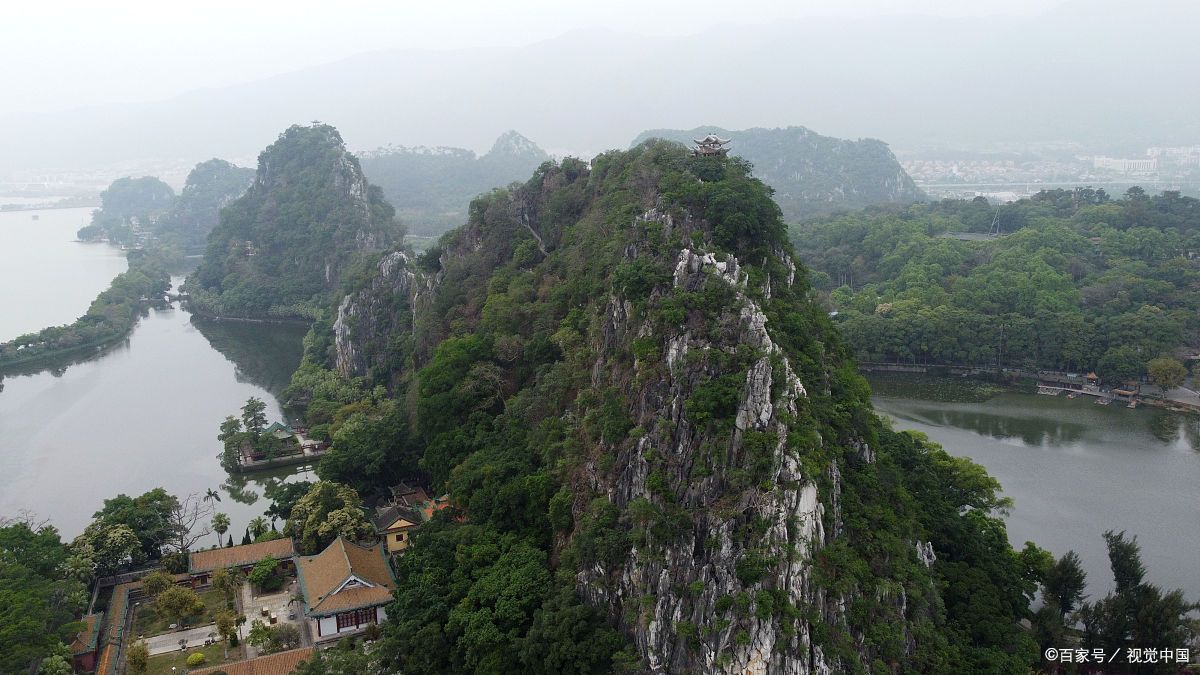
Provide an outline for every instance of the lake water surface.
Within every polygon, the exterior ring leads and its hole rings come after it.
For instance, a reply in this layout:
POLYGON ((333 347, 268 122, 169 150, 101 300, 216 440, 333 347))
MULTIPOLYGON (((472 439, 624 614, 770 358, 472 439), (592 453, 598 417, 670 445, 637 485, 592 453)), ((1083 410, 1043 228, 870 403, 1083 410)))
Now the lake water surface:
MULTIPOLYGON (((225 416, 240 413, 239 408, 250 395, 264 399, 271 421, 283 416, 277 398, 300 359, 305 325, 214 321, 197 319, 176 304, 149 311, 126 340, 96 356, 29 375, 7 375, 0 382, 0 517, 29 512, 51 520, 68 539, 81 531, 105 499, 121 493, 135 495, 160 486, 179 496, 221 488, 219 510, 231 515, 235 540, 252 517, 260 515, 268 502, 261 498, 265 482, 311 471, 304 468, 286 470, 275 476, 255 474, 252 481, 230 481, 216 458, 221 449, 215 433, 225 416)), ((30 212, 0 213, 0 323, 0 336, 11 336, 74 320, 126 265, 123 252, 103 244, 74 243, 74 231, 89 220, 90 208, 40 211, 36 222, 30 212)))
MULTIPOLYGON (((99 356, 56 372, 4 377, 0 398, 0 466, 0 515, 15 515, 25 509, 52 520, 68 538, 79 532, 106 498, 122 493, 137 495, 160 485, 178 496, 219 488, 228 480, 216 457, 222 448, 215 435, 224 416, 237 413, 246 399, 254 395, 266 401, 268 419, 278 420, 282 414, 275 396, 299 361, 304 327, 293 324, 241 324, 197 320, 176 305, 150 311, 125 342, 99 356)), ((261 514, 267 502, 238 503, 230 493, 238 494, 240 485, 225 485, 218 510, 231 515, 236 540, 250 518, 261 514)), ((251 495, 261 497, 265 477, 258 473, 245 487, 251 495)))
POLYGON ((1168 588, 1183 588, 1191 601, 1200 600, 1200 450, 1200 420, 1151 409, 1130 410, 1119 406, 1097 406, 1084 396, 1075 400, 1031 394, 1005 393, 982 403, 947 403, 878 397, 873 400, 877 411, 894 419, 896 428, 922 431, 952 454, 971 458, 982 465, 1003 485, 1004 493, 1016 502, 1007 523, 1010 539, 1017 548, 1029 539, 1059 555, 1072 548, 1082 557, 1093 599, 1101 597, 1113 586, 1102 532, 1110 529, 1138 536, 1149 581, 1168 588))
POLYGON ((98 293, 108 287, 112 279, 127 268, 125 253, 115 247, 102 243, 83 243, 75 241, 77 229, 88 223, 93 209, 89 207, 32 211, 0 212, 0 305, 0 342, 50 326, 71 323, 85 312, 98 293))

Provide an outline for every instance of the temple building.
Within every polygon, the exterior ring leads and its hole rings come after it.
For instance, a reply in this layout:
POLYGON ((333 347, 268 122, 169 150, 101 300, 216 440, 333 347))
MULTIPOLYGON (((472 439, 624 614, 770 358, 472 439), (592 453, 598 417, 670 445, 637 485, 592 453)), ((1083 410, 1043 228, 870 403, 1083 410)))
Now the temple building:
POLYGON ((407 548, 413 530, 432 518, 436 512, 449 506, 448 497, 430 498, 423 488, 400 483, 390 488, 391 498, 376 508, 372 520, 377 534, 381 539, 389 553, 398 553, 407 548))
POLYGON ((386 619, 385 607, 392 601, 392 592, 395 586, 383 543, 367 546, 356 544, 339 537, 317 556, 297 556, 297 571, 305 605, 305 615, 309 621, 314 642, 319 642, 358 632, 372 624, 381 623, 386 619))
POLYGON ((188 559, 192 586, 199 587, 210 585, 214 570, 237 567, 247 574, 251 571, 256 564, 265 558, 272 558, 280 562, 283 573, 291 573, 295 551, 293 541, 288 537, 230 547, 221 547, 191 552, 188 559))
POLYGON ((728 148, 724 147, 731 142, 731 139, 722 139, 714 134, 710 134, 701 139, 693 139, 696 146, 693 151, 696 156, 710 156, 714 155, 723 156, 728 153, 728 148))

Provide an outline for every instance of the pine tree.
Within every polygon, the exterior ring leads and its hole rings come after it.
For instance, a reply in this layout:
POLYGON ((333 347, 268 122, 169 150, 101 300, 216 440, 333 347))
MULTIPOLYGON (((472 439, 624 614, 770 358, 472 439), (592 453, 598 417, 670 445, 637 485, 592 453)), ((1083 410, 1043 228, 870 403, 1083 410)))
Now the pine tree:
POLYGON ((250 538, 249 527, 245 531, 243 538, 241 542, 242 545, 247 545, 252 543, 251 536, 250 538))

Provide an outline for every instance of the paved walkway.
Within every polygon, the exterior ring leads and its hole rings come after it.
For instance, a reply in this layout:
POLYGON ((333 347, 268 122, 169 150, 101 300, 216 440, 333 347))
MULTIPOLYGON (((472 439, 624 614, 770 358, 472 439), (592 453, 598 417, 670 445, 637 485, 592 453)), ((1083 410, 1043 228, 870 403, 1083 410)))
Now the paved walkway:
MULTIPOLYGON (((291 623, 296 626, 300 633, 302 646, 311 645, 311 638, 299 603, 290 603, 291 599, 298 589, 296 580, 289 577, 289 582, 281 591, 265 595, 255 595, 249 582, 243 583, 241 592, 242 612, 247 618, 247 622, 243 627, 242 638, 248 635, 251 622, 258 620, 269 625, 269 619, 261 614, 264 606, 269 612, 276 615, 279 623, 291 623), (288 619, 290 614, 295 614, 295 619, 288 619)), ((247 658, 253 658, 258 655, 258 650, 246 642, 247 658)))
MULTIPOLYGON (((1189 388, 1182 387, 1166 391, 1166 399, 1174 401, 1184 403, 1196 406, 1200 406, 1200 395, 1195 391, 1189 388)), ((1158 394, 1158 388, 1151 385, 1147 385, 1146 390, 1154 394, 1158 394)))
POLYGON ((163 634, 146 638, 150 656, 180 650, 179 639, 186 639, 188 648, 203 646, 205 640, 209 638, 209 634, 217 634, 215 624, 207 624, 207 625, 170 633, 163 634))

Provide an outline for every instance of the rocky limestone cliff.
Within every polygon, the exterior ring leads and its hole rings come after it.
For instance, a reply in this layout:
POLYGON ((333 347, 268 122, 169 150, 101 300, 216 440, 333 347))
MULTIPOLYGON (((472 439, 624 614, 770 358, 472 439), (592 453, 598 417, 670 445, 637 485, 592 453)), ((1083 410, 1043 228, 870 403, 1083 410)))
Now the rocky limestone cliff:
POLYGON ((405 335, 412 332, 418 310, 424 303, 433 286, 434 278, 422 273, 409 253, 399 251, 387 254, 378 264, 367 286, 343 297, 339 303, 333 327, 335 351, 334 364, 338 373, 345 377, 354 377, 383 372, 394 365, 387 360, 389 336, 405 335))
MULTIPOLYGON (((651 542, 644 550, 634 549, 621 566, 594 564, 577 573, 578 591, 593 604, 607 607, 633 636, 651 672, 776 673, 827 673, 832 667, 820 646, 813 644, 806 621, 783 622, 773 615, 739 624, 723 620, 716 602, 748 590, 780 591, 793 606, 815 608, 832 624, 842 623, 839 604, 827 604, 825 594, 811 582, 811 556, 825 544, 824 511, 815 480, 803 470, 786 445, 798 400, 808 395, 785 352, 772 339, 762 305, 747 295, 748 279, 735 256, 699 252, 687 247, 679 250, 670 285, 678 291, 698 291, 712 278, 732 289, 735 298, 721 314, 704 316, 707 325, 719 324, 717 340, 684 326, 662 336, 667 346, 661 363, 637 362, 634 373, 657 372, 642 387, 625 392, 634 401, 635 423, 646 432, 616 459, 617 471, 611 480, 595 479, 590 487, 624 511, 638 498, 652 503, 675 502, 692 515, 692 526, 674 542, 651 542), (746 346, 754 351, 741 388, 733 432, 728 439, 716 440, 688 418, 687 403, 699 383, 716 376, 706 352, 733 353, 746 346), (769 469, 760 479, 774 487, 730 495, 727 471, 747 464, 746 432, 770 437, 769 469), (738 565, 748 554, 774 561, 762 579, 748 586, 739 579, 738 565), (667 466, 668 495, 656 494, 647 483, 654 464, 667 466), (762 532, 750 541, 737 531, 752 523, 762 532), (714 440, 722 460, 710 459, 714 440)), ((632 321, 628 302, 615 297, 609 301, 603 355, 620 345, 656 330, 648 321, 632 321)), ((593 370, 592 385, 598 389, 611 385, 612 370, 601 356, 593 370)), ((660 224, 666 238, 678 228, 671 216, 651 210, 639 219, 660 224)), ((840 489, 835 467, 830 468, 830 498, 840 489)), ((686 223, 681 232, 690 236, 697 223, 686 223)), ((779 252, 782 262, 795 269, 787 255, 779 252)), ((794 274, 775 283, 793 284, 794 274)))

